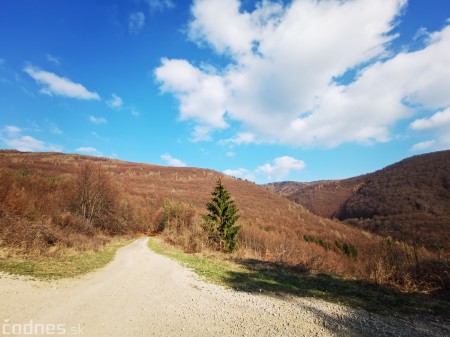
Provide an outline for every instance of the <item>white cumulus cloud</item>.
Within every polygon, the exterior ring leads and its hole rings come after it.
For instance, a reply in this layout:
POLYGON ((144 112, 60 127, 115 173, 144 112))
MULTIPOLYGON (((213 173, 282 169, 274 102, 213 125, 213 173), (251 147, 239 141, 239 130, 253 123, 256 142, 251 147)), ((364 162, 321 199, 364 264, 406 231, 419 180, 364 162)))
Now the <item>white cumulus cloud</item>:
POLYGON ((447 110, 440 111, 431 116, 432 117, 426 118, 418 119, 411 123, 411 128, 415 130, 419 130, 440 129, 444 129, 449 132, 450 128, 450 108, 445 109, 447 110))
POLYGON ((434 147, 436 143, 434 140, 428 140, 430 141, 425 141, 414 144, 411 149, 413 151, 423 151, 428 150, 434 147))
POLYGON ((26 73, 42 86, 41 93, 46 94, 51 96, 55 95, 79 99, 84 100, 100 100, 100 96, 95 92, 91 92, 86 89, 82 84, 76 83, 67 78, 61 77, 53 73, 41 70, 35 67, 31 66, 27 66, 24 70, 25 74, 26 73))
POLYGON ((306 165, 304 161, 288 156, 283 156, 274 159, 271 163, 266 163, 260 166, 253 170, 249 170, 244 168, 232 169, 228 169, 222 172, 228 175, 253 181, 280 181, 287 178, 293 171, 300 171, 306 167, 306 165))
POLYGON ((170 92, 174 94, 180 102, 180 120, 194 120, 203 126, 209 126, 215 128, 224 128, 228 126, 223 117, 227 98, 227 93, 223 78, 219 75, 207 73, 194 67, 187 60, 166 59, 162 59, 162 66, 156 69, 155 75, 161 86, 162 92, 170 92))
POLYGON ((160 156, 164 161, 166 161, 169 166, 180 167, 185 167, 188 165, 182 161, 178 159, 173 157, 168 153, 165 153, 160 156))
POLYGON ((238 168, 240 169, 228 169, 222 172, 225 174, 231 176, 248 180, 253 181, 256 179, 255 174, 248 170, 243 168, 238 168))
POLYGON ((44 141, 35 138, 29 135, 24 135, 22 129, 16 126, 5 126, 0 132, 0 141, 4 144, 9 148, 15 149, 20 151, 31 152, 43 152, 41 151, 60 152, 62 149, 62 147, 58 145, 49 144, 44 141))
POLYGON ((292 157, 288 156, 279 157, 274 159, 272 165, 271 163, 267 163, 263 165, 258 167, 256 171, 262 173, 266 175, 267 179, 272 179, 281 180, 285 178, 289 175, 291 171, 300 170, 304 169, 306 166, 304 161, 296 159, 292 157))
POLYGON ((192 18, 188 25, 188 37, 200 46, 208 48, 230 60, 223 66, 196 66, 188 60, 163 58, 159 67, 154 71, 162 92, 174 95, 179 103, 180 120, 194 121, 194 125, 209 129, 208 136, 216 129, 231 128, 230 120, 238 122, 241 131, 232 138, 237 144, 262 141, 302 146, 321 146, 332 147, 349 142, 369 143, 391 141, 393 127, 400 121, 413 117, 420 111, 446 108, 450 106, 450 97, 447 93, 450 82, 450 25, 440 31, 428 33, 421 50, 393 53, 388 46, 398 37, 393 32, 406 8, 407 0, 360 0, 346 1, 336 0, 320 1, 312 0, 294 1, 289 4, 268 0, 258 3, 253 11, 243 11, 240 0, 195 0, 191 8, 192 18), (252 138, 242 138, 251 134, 252 138))
POLYGON ((101 152, 96 149, 96 148, 87 146, 89 147, 80 147, 75 150, 78 153, 80 153, 95 156, 102 156, 101 152))
POLYGON ((441 150, 450 148, 450 108, 448 108, 437 112, 430 117, 426 118, 417 119, 410 124, 411 129, 415 130, 422 133, 431 134, 436 138, 415 144, 411 149, 415 151, 420 151, 432 149, 441 150))

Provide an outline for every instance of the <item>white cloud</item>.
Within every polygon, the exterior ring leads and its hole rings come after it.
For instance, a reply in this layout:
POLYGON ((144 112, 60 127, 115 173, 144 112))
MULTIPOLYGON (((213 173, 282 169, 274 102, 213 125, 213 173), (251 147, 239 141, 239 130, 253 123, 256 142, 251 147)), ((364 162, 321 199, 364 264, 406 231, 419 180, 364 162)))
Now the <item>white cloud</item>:
POLYGON ((251 181, 255 181, 256 178, 254 174, 248 170, 243 168, 235 169, 236 170, 231 169, 225 170, 223 173, 227 175, 232 176, 238 178, 245 179, 251 181))
POLYGON ((224 171, 224 174, 248 180, 253 181, 261 180, 266 182, 275 180, 278 181, 282 180, 289 176, 292 171, 299 171, 305 168, 306 164, 301 160, 288 156, 283 156, 274 159, 271 163, 267 163, 260 166, 253 170, 252 171, 244 168, 234 169, 228 169, 224 171))
POLYGON ((421 151, 428 150, 434 147, 436 143, 434 140, 429 140, 431 141, 425 141, 414 144, 411 149, 413 151, 421 151))
POLYGON ((27 66, 24 70, 27 74, 33 78, 36 82, 42 85, 41 93, 46 94, 51 96, 56 95, 79 99, 86 100, 100 100, 100 96, 95 92, 91 92, 87 90, 84 86, 78 83, 75 83, 68 79, 63 77, 60 77, 53 73, 41 70, 35 67, 31 66, 27 66))
POLYGON ((56 65, 60 65, 60 61, 59 58, 54 56, 50 54, 47 54, 46 57, 47 57, 47 61, 56 65))
POLYGON ((240 144, 244 144, 257 143, 256 138, 254 134, 250 132, 240 132, 242 133, 238 133, 235 137, 228 139, 224 140, 223 143, 232 143, 240 145, 240 144))
POLYGON ((291 171, 304 169, 306 166, 304 161, 296 159, 292 157, 288 156, 282 156, 284 157, 279 157, 273 160, 273 164, 267 163, 257 168, 256 172, 265 174, 268 179, 272 179, 281 180, 285 178, 289 175, 291 171))
POLYGON ((195 125, 192 134, 192 142, 207 141, 208 141, 212 140, 211 131, 212 133, 212 128, 208 126, 200 125, 195 125))
POLYGON ((428 149, 437 149, 435 150, 450 149, 450 108, 437 112, 428 118, 422 118, 416 120, 410 124, 411 129, 423 133, 431 133, 435 139, 430 140, 418 143, 413 146, 412 150, 416 151, 420 151, 428 149))
POLYGON ((7 134, 9 137, 13 137, 22 132, 22 131, 19 127, 15 126, 7 126, 9 125, 5 126, 4 130, 7 134))
POLYGON ((16 126, 5 126, 5 128, 0 131, 0 141, 10 148, 16 149, 16 150, 29 152, 40 151, 45 151, 58 152, 62 150, 61 146, 46 143, 31 136, 22 134, 22 129, 16 126))
POLYGON ((107 119, 101 117, 97 117, 90 115, 89 118, 90 122, 92 122, 92 123, 97 125, 106 124, 108 123, 107 119))
POLYGON ((119 109, 122 108, 123 104, 123 102, 122 98, 117 95, 114 93, 113 92, 111 99, 107 101, 107 105, 111 108, 115 109, 119 109))
POLYGON ((257 33, 252 24, 252 18, 250 14, 239 12, 240 3, 236 0, 225 1, 221 0, 205 0, 203 1, 194 1, 192 8, 192 14, 194 18, 189 25, 189 37, 200 44, 208 43, 219 53, 229 52, 238 54, 249 52, 252 46, 252 42, 257 38, 257 33))
POLYGON ((128 29, 130 33, 135 34, 139 33, 144 27, 145 25, 145 15, 141 12, 136 12, 131 14, 130 15, 128 21, 128 29))
POLYGON ((185 167, 187 166, 186 163, 185 163, 178 159, 173 157, 168 153, 166 153, 159 156, 165 161, 166 161, 169 166, 180 167, 185 167))
POLYGON ((86 154, 96 156, 102 156, 101 152, 99 152, 96 148, 92 147, 80 147, 75 150, 78 153, 86 154))
POLYGON ((432 117, 426 118, 418 119, 411 123, 411 128, 415 130, 419 130, 440 129, 444 129, 449 132, 450 128, 450 108, 445 109, 447 110, 440 111, 431 116, 432 117))
POLYGON ((12 139, 6 140, 7 145, 20 151, 44 151, 48 149, 48 148, 43 141, 38 140, 30 136, 19 136, 19 137, 12 139))
POLYGON ((418 111, 444 109, 450 106, 450 97, 446 90, 450 85, 450 26, 433 33, 421 30, 416 38, 425 40, 421 50, 393 53, 388 46, 397 37, 392 32, 405 8, 406 0, 385 0, 381 1, 363 0, 345 1, 337 0, 321 1, 311 0, 295 1, 287 5, 273 1, 262 1, 251 12, 243 12, 239 0, 195 0, 192 9, 192 18, 188 26, 188 36, 199 45, 207 46, 217 53, 228 57, 230 61, 225 66, 215 69, 211 66, 197 67, 185 59, 163 59, 154 73, 163 93, 172 93, 179 101, 180 119, 194 121, 194 126, 209 127, 209 135, 216 129, 229 128, 232 120, 240 125, 240 133, 228 140, 243 144, 242 135, 251 134, 253 142, 260 140, 300 146, 336 146, 348 142, 372 143, 391 141, 393 126, 400 121, 414 116, 418 111), (356 76, 348 77, 348 70, 356 71, 356 76))
POLYGON ((120 110, 128 112, 132 115, 134 116, 138 116, 141 114, 140 113, 135 106, 131 105, 125 105, 123 100, 121 97, 114 93, 112 93, 111 97, 106 103, 111 109, 120 110))
POLYGON ((188 62, 184 60, 175 60, 162 59, 162 66, 155 70, 155 75, 161 86, 162 92, 170 92, 174 94, 180 102, 180 120, 187 120, 192 119, 204 126, 209 126, 213 128, 224 128, 228 126, 223 117, 225 110, 225 103, 227 98, 227 94, 223 78, 215 74, 206 73, 194 67, 188 62))

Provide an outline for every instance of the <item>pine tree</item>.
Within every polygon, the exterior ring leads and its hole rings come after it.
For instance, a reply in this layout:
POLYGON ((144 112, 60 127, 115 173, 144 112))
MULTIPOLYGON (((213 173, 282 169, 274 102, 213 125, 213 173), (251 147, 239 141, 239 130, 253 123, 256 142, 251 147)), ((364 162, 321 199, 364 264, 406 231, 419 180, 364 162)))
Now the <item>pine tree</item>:
POLYGON ((238 210, 234 202, 231 198, 228 192, 222 184, 220 177, 212 193, 212 198, 206 205, 209 213, 204 217, 204 227, 208 234, 211 244, 220 250, 227 252, 233 252, 237 245, 237 235, 241 227, 241 226, 234 226, 239 217, 238 210))

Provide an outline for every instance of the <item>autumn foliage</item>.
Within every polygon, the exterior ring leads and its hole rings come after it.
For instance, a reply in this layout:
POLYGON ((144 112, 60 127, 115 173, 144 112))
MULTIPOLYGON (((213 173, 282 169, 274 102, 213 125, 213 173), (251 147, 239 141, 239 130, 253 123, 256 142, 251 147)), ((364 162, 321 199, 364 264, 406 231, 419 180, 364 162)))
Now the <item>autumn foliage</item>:
POLYGON ((231 256, 237 259, 256 259, 294 266, 300 271, 331 273, 345 277, 363 280, 407 291, 424 292, 448 291, 450 286, 448 251, 430 251, 421 245, 381 236, 312 214, 301 206, 263 187, 209 170, 193 168, 173 168, 125 162, 112 159, 50 153, 21 153, 13 151, 0 151, 0 248, 14 254, 50 254, 68 249, 91 249, 100 246, 116 235, 142 233, 157 235, 191 253, 214 251, 210 236, 204 229, 204 218, 208 213, 207 206, 218 177, 232 197, 240 216, 236 224, 242 227, 237 236, 238 249, 231 256))
POLYGON ((301 183, 289 182, 270 184, 269 188, 302 205, 315 214, 329 218, 336 218, 349 224, 387 237, 391 237, 411 244, 424 246, 433 251, 449 252, 450 245, 450 151, 440 151, 406 159, 376 172, 349 179, 308 183, 301 183))

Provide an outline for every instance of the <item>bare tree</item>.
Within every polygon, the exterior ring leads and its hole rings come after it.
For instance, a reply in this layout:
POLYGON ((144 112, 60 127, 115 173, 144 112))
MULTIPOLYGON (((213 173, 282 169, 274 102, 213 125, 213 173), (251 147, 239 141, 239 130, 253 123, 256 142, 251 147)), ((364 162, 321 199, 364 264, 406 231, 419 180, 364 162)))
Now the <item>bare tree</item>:
POLYGON ((74 191, 74 198, 73 202, 76 212, 85 218, 88 223, 98 228, 106 230, 112 230, 116 225, 117 219, 116 215, 119 207, 118 196, 118 192, 115 188, 110 179, 102 169, 100 165, 97 165, 87 162, 82 164, 75 178, 74 191))

